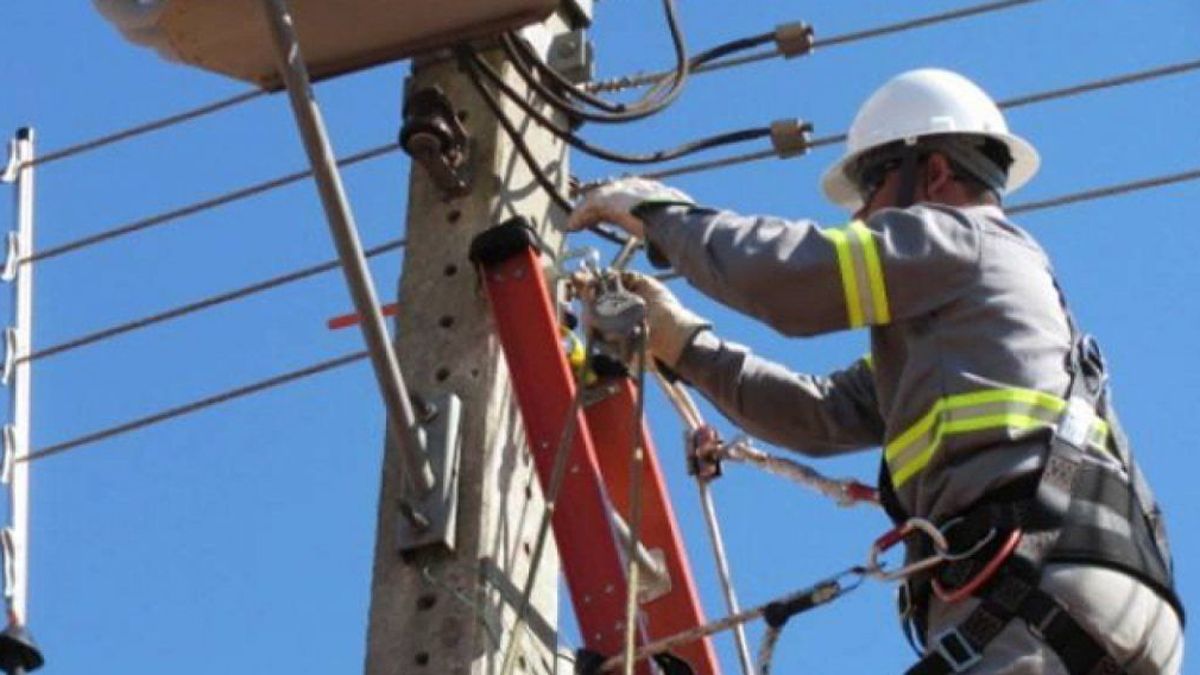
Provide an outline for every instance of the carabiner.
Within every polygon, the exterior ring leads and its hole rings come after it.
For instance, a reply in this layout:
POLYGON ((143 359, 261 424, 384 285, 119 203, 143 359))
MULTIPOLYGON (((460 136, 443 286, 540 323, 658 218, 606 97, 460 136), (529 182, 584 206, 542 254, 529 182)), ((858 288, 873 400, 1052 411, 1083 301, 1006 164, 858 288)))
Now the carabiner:
POLYGON ((893 581, 903 579, 940 564, 945 560, 948 552, 948 543, 942 532, 931 522, 922 518, 911 518, 905 522, 882 535, 872 545, 866 568, 866 574, 881 581, 893 581), (933 541, 935 555, 911 563, 893 572, 885 572, 883 564, 879 562, 879 556, 901 542, 910 534, 918 531, 933 541))

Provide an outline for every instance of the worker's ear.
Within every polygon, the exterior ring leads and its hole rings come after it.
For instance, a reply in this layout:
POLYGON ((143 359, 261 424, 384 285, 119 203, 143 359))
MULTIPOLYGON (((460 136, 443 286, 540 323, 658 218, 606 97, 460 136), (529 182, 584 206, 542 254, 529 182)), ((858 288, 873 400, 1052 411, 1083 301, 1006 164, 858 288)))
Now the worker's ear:
POLYGON ((943 195, 945 191, 950 185, 954 178, 953 169, 948 159, 943 154, 935 152, 931 154, 925 163, 923 174, 923 185, 926 198, 937 202, 937 198, 943 195))

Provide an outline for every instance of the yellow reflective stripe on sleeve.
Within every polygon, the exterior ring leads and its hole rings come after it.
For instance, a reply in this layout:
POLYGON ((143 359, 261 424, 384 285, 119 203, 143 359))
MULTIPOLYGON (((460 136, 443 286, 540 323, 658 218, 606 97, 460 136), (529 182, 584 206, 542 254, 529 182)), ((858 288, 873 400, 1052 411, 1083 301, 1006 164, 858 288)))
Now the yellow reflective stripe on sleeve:
POLYGON ((846 232, 836 229, 827 229, 822 232, 834 245, 845 298, 850 329, 864 326, 862 307, 859 298, 858 282, 850 248, 850 242, 846 232))
POLYGON ((849 227, 856 235, 864 253, 869 284, 871 299, 875 315, 873 320, 868 321, 873 324, 886 324, 891 321, 890 312, 879 253, 874 239, 871 235, 871 231, 860 221, 854 221, 849 227))
MULTIPOLYGON (((1056 427, 1068 403, 1059 397, 1035 390, 1013 388, 978 391, 939 399, 919 420, 886 445, 884 452, 894 486, 898 488, 928 465, 946 436, 1004 429, 1014 435, 1031 430, 1056 427)), ((1106 448, 1108 425, 1098 417, 1093 423, 1088 436, 1089 445, 1101 452, 1106 448)))

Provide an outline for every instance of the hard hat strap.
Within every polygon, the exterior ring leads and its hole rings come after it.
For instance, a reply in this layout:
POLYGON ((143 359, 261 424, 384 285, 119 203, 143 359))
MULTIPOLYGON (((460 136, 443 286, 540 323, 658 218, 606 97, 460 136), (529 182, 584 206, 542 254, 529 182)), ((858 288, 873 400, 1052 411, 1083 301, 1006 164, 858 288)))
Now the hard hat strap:
POLYGON ((899 208, 908 208, 916 202, 916 190, 918 177, 920 153, 916 144, 905 144, 900 165, 900 181, 895 206, 899 208))

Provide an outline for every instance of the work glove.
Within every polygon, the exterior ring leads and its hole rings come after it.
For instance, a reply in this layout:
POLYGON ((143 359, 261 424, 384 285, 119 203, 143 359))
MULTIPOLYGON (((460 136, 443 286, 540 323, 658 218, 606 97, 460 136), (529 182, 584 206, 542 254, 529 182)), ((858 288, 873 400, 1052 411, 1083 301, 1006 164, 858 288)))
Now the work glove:
POLYGON ((676 367, 684 351, 700 331, 711 328, 710 322, 681 305, 675 295, 661 282, 654 278, 635 272, 623 272, 621 279, 624 287, 642 298, 646 302, 648 335, 647 349, 656 360, 671 369, 676 367))
POLYGON ((644 239, 644 222, 633 213, 640 206, 650 204, 663 204, 694 205, 694 201, 687 194, 656 181, 635 177, 628 177, 615 180, 590 190, 585 193, 570 216, 566 227, 570 231, 578 231, 603 222, 610 223, 618 226, 634 237, 644 239))

